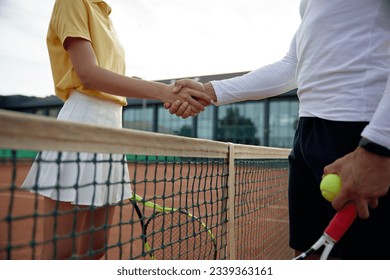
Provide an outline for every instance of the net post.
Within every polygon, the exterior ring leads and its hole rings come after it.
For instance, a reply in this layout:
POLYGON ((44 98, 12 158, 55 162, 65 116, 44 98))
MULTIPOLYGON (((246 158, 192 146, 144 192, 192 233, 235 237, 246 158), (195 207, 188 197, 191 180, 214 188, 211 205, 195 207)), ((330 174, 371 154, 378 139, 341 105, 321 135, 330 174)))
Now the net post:
MULTIPOLYGON (((221 219, 220 217, 221 225, 221 241, 219 249, 219 259, 224 260, 226 260, 228 255, 227 249, 228 240, 227 238, 229 222, 228 215, 228 201, 229 189, 228 191, 229 182, 227 178, 224 178, 222 183, 223 187, 221 190, 222 192, 222 199, 220 211, 221 213, 221 219)), ((227 149, 227 153, 225 158, 224 159, 224 164, 228 164, 229 158, 228 154, 229 152, 227 149)), ((229 172, 229 169, 226 171, 229 172)))
POLYGON ((229 241, 228 245, 229 247, 229 259, 234 260, 236 259, 236 254, 235 231, 235 176, 235 163, 234 144, 229 142, 229 165, 228 188, 228 233, 229 241))

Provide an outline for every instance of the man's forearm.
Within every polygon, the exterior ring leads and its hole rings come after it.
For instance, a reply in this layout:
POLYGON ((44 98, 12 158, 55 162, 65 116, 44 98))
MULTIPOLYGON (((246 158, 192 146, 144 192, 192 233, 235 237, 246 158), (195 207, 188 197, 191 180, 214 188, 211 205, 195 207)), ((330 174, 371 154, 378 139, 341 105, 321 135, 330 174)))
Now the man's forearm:
POLYGON ((362 134, 362 136, 376 143, 386 147, 390 149, 390 119, 388 114, 390 107, 390 76, 389 76, 386 88, 383 96, 373 117, 369 125, 365 129, 362 134))

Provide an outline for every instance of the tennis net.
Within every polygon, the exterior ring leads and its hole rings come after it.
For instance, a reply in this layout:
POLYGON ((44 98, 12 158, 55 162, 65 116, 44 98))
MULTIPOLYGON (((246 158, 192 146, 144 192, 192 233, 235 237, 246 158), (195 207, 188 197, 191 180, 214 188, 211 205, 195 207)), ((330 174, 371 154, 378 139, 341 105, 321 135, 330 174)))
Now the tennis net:
MULTIPOLYGON (((292 259, 293 253, 288 244, 288 223, 287 190, 288 170, 287 157, 289 150, 236 144, 125 129, 119 129, 58 121, 54 119, 0 110, 0 228, 0 259, 40 259, 42 246, 50 243, 55 248, 60 240, 69 239, 74 247, 78 239, 100 230, 110 231, 103 249, 104 259, 292 259), (83 231, 74 231, 69 235, 54 234, 53 240, 44 240, 42 231, 54 229, 43 228, 45 219, 56 219, 62 216, 74 217, 76 211, 87 211, 91 209, 76 208, 71 212, 57 210, 48 214, 44 209, 42 196, 20 188, 34 160, 38 165, 83 164, 92 164, 97 166, 101 163, 96 155, 102 153, 108 155, 103 161, 110 163, 117 161, 121 163, 126 162, 130 176, 129 182, 115 182, 123 185, 130 184, 135 196, 131 199, 124 199, 116 205, 113 222, 98 228, 92 226, 83 231), (61 162, 62 151, 74 152, 76 158, 71 162, 61 162), (40 157, 42 150, 57 152, 57 156, 49 161, 40 157), (113 159, 112 154, 124 155, 119 159, 113 159), (81 156, 87 152, 93 156, 88 158, 81 156)), ((96 253, 93 248, 89 248, 82 257, 74 250, 73 259, 87 257, 96 253)), ((56 180, 50 188, 57 188, 60 180, 56 180)), ((108 188, 112 182, 105 182, 108 188)), ((75 189, 84 186, 70 186, 75 189)))

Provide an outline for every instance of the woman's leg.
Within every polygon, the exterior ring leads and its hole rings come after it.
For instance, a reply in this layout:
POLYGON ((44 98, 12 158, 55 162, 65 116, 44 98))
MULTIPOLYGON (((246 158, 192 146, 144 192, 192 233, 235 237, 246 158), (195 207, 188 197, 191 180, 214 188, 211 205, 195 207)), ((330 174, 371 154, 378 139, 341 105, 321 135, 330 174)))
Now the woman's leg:
POLYGON ((86 218, 84 224, 79 233, 79 240, 78 255, 83 259, 101 259, 105 254, 105 247, 108 241, 109 234, 115 210, 115 206, 107 206, 89 210, 88 209, 86 218))
POLYGON ((44 242, 41 259, 68 259, 77 254, 77 237, 75 233, 79 231, 84 224, 87 216, 87 211, 82 211, 82 209, 68 202, 57 201, 46 197, 44 199, 44 214, 49 216, 44 218, 44 242))

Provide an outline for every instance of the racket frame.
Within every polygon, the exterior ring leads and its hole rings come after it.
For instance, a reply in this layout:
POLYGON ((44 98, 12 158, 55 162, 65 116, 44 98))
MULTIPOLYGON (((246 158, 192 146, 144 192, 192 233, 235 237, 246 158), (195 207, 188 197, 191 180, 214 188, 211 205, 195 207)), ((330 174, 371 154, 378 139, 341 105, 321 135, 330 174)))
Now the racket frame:
POLYGON ((350 203, 340 210, 336 214, 332 219, 325 230, 323 234, 309 249, 293 259, 296 260, 302 260, 306 258, 311 255, 322 247, 324 247, 323 251, 320 257, 320 260, 326 260, 334 246, 343 236, 355 220, 357 216, 357 210, 354 204, 350 203))
POLYGON ((159 214, 163 213, 176 212, 187 215, 192 219, 200 223, 210 237, 213 243, 215 249, 214 252, 214 260, 217 259, 217 247, 216 240, 210 228, 197 217, 190 213, 180 209, 169 207, 164 207, 152 202, 146 200, 133 192, 133 196, 129 199, 133 205, 139 218, 140 224, 141 222, 143 243, 142 252, 145 254, 149 254, 152 259, 156 260, 151 247, 147 240, 147 234, 146 230, 148 225, 153 218, 159 214), (138 203, 140 203, 149 208, 154 209, 155 213, 150 218, 146 219, 139 208, 138 203))

